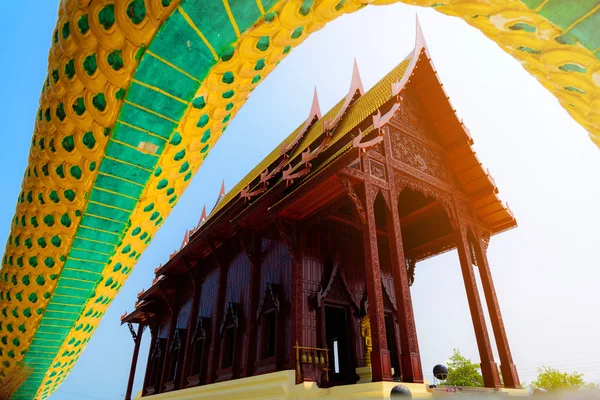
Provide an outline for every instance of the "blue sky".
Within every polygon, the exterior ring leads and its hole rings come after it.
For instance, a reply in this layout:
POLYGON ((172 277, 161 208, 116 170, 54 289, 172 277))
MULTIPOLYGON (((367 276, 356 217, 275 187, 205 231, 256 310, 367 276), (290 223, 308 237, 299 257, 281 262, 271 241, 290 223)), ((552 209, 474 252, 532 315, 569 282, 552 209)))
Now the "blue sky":
MULTIPOLYGON (((346 94, 352 71, 352 60, 356 56, 365 88, 369 88, 402 59, 414 46, 414 15, 418 12, 438 73, 459 115, 471 131, 479 158, 495 178, 502 199, 509 202, 520 227, 491 239, 489 258, 513 356, 523 381, 532 381, 537 366, 546 365, 583 372, 588 380, 600 382, 600 349, 597 345, 600 323, 597 317, 597 284, 600 280, 597 258, 600 190, 596 173, 600 170, 599 151, 558 103, 519 63, 462 21, 430 11, 400 4, 386 7, 369 7, 356 14, 343 17, 307 39, 260 85, 232 123, 140 261, 124 287, 111 306, 76 367, 51 400, 93 399, 108 400, 123 398, 134 344, 126 327, 118 324, 120 315, 133 309, 137 293, 151 284, 154 268, 168 259, 170 253, 179 246, 185 230, 197 224, 203 205, 213 206, 223 178, 229 189, 306 117, 316 85, 323 113, 346 94)), ((26 3, 10 2, 2 6, 5 18, 0 28, 4 43, 0 65, 3 89, 0 96, 3 145, 0 149, 3 195, 0 199, 0 242, 7 238, 26 162, 41 88, 46 75, 47 55, 56 18, 57 2, 38 0, 26 3)), ((424 373, 430 380, 432 366, 446 360, 455 348, 474 360, 479 360, 456 252, 451 252, 417 265, 415 284, 412 289, 424 373)), ((140 389, 149 343, 147 334, 142 346, 135 391, 140 389)))

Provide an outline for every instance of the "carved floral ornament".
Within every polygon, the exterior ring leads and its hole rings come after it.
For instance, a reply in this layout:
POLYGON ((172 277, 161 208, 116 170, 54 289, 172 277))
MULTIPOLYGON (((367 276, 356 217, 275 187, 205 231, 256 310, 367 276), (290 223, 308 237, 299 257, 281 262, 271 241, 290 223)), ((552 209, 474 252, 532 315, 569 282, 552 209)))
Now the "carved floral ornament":
POLYGON ((409 286, 411 286, 414 284, 415 276, 416 261, 412 258, 407 257, 406 260, 406 265, 407 275, 409 286))
POLYGON ((349 179, 344 176, 340 176, 340 179, 345 190, 347 195, 353 203, 362 224, 364 225, 367 221, 366 217, 366 213, 361 200, 355 191, 353 186, 349 179))
POLYGON ((282 239, 288 247, 289 251, 292 253, 294 253, 296 246, 296 226, 294 223, 286 221, 277 217, 275 220, 275 224, 279 234, 282 239))

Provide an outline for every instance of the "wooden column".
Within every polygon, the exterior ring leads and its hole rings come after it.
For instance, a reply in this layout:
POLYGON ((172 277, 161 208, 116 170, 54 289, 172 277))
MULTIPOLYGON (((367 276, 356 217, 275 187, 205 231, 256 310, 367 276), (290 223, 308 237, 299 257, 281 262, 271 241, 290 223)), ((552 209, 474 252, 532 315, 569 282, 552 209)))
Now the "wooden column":
POLYGON ((481 279, 488 309, 501 364, 500 366, 505 387, 510 388, 519 388, 521 387, 517 371, 513 361, 505 329, 489 266, 486 252, 481 244, 481 238, 474 244, 477 261, 477 264, 481 279))
POLYGON ((391 371, 391 360, 387 345, 384 315, 383 297, 381 285, 381 275, 379 261, 377 237, 374 209, 374 204, 376 189, 367 179, 364 184, 365 194, 364 198, 365 200, 364 205, 366 217, 366 224, 364 224, 362 230, 365 261, 367 295, 369 303, 368 306, 368 313, 371 324, 372 346, 371 358, 372 370, 372 378, 373 382, 392 380, 391 371))
MULTIPOLYGON (((296 340, 300 345, 306 345, 304 338, 304 311, 303 278, 302 269, 304 242, 304 228, 291 221, 286 221, 282 219, 276 219, 276 227, 282 239, 288 248, 289 253, 292 259, 292 276, 290 330, 289 362, 287 369, 296 369, 296 352, 292 351, 291 347, 296 344, 296 340)), ((301 383, 304 379, 298 375, 296 377, 296 383, 301 383)))
POLYGON ((139 322, 138 326, 137 335, 133 330, 130 324, 129 326, 134 340, 135 345, 132 360, 129 377, 128 384, 125 396, 125 400, 131 400, 132 391, 134 382, 140 346, 141 342, 141 339, 145 326, 139 322))
POLYGON ((185 388, 188 384, 187 380, 191 366, 193 362, 191 359, 194 353, 193 349, 191 348, 193 335, 197 325, 199 310, 199 305, 201 286, 198 276, 197 269, 192 271, 192 265, 190 260, 184 257, 183 262, 186 268, 189 277, 192 281, 193 285, 193 298, 188 322, 186 331, 188 332, 185 341, 184 352, 182 360, 182 370, 179 384, 179 388, 185 388))
POLYGON ((246 340, 245 353, 246 357, 242 360, 241 372, 240 377, 252 376, 256 360, 257 346, 257 331, 256 324, 258 303, 261 295, 260 290, 261 267, 260 242, 260 237, 253 232, 245 231, 239 231, 237 234, 239 241, 250 262, 251 270, 249 288, 249 300, 248 319, 246 322, 246 329, 245 336, 246 340))
POLYGON ((211 341, 209 351, 209 356, 207 368, 207 372, 205 375, 205 383, 207 384, 216 379, 216 371, 219 367, 220 360, 219 359, 221 340, 219 329, 219 327, 223 319, 226 305, 227 281, 228 269, 228 262, 223 262, 223 257, 219 257, 217 253, 218 251, 215 244, 211 242, 211 248, 215 259, 219 268, 219 276, 217 294, 217 302, 215 316, 211 324, 211 341))
POLYGON ((501 388, 497 366, 494 360, 489 337, 473 269, 473 264, 471 259, 465 227, 460 225, 455 234, 458 252, 471 315, 474 327, 478 348, 480 355, 482 373, 485 387, 492 388, 501 388))
POLYGON ((154 348, 156 344, 156 338, 158 334, 158 329, 159 331, 158 324, 159 318, 155 318, 154 321, 151 321, 151 325, 148 326, 151 332, 151 338, 149 351, 143 385, 142 392, 145 396, 146 392, 146 389, 148 385, 151 378, 152 362, 152 358, 154 348))
POLYGON ((173 294, 174 299, 170 298, 170 294, 165 294, 163 289, 161 288, 165 302, 170 310, 170 322, 168 338, 166 343, 162 365, 161 374, 158 378, 158 388, 156 394, 164 392, 164 387, 167 382, 169 372, 170 360, 171 357, 170 350, 171 345, 174 338, 174 334, 176 329, 178 316, 179 312, 178 297, 176 293, 173 294))
POLYGON ((400 220, 398 209, 398 194, 394 188, 391 191, 391 203, 387 218, 388 232, 391 256, 395 294, 397 306, 397 318, 399 326, 400 336, 400 357, 402 378, 404 382, 419 383, 423 383, 423 375, 413 310, 410 288, 406 268, 406 263, 402 239, 400 220))

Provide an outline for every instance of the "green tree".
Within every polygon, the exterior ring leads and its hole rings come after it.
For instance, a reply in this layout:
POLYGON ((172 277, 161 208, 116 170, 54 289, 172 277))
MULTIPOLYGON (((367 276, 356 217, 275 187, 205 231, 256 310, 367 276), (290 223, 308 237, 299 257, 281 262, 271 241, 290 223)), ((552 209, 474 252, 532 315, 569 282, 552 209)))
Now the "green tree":
POLYGON ((539 389, 544 389, 548 391, 553 391, 572 388, 573 389, 594 387, 597 385, 586 383, 583 378, 583 374, 575 372, 571 373, 562 372, 557 369, 549 367, 542 367, 537 369, 538 376, 529 386, 532 390, 539 389))
POLYGON ((483 378, 480 372, 480 366, 465 357, 455 348, 454 352, 448 361, 448 378, 442 383, 449 386, 460 386, 483 387, 483 378))

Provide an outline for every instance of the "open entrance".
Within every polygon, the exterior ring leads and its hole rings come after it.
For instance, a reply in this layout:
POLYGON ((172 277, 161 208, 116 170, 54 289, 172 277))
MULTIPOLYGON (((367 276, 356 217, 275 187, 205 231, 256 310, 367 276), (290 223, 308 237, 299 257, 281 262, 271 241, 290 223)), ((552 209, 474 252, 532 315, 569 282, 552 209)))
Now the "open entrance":
POLYGON ((350 356, 348 324, 348 311, 347 307, 326 305, 325 308, 325 321, 326 343, 329 350, 329 382, 333 385, 339 384, 352 383, 352 376, 354 372, 354 367, 350 356))
POLYGON ((398 357, 399 352, 397 347, 396 336, 395 324, 394 319, 391 313, 386 312, 385 316, 386 338, 390 355, 392 371, 392 375, 394 380, 400 380, 400 365, 398 357))

